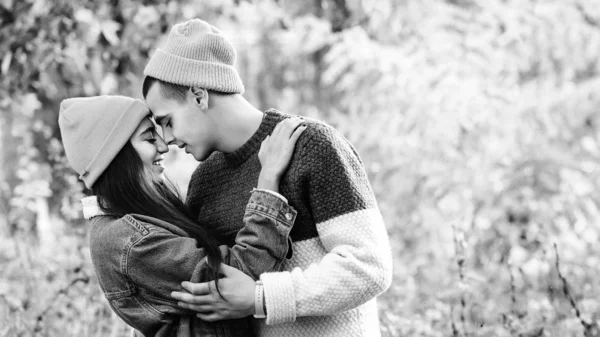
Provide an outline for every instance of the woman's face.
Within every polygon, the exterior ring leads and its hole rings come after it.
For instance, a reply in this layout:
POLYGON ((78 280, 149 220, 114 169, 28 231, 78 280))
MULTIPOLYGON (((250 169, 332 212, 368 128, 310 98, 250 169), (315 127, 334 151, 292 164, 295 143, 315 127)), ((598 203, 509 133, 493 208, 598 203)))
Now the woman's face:
POLYGON ((139 125, 130 139, 132 145, 138 154, 142 161, 145 169, 154 176, 164 179, 163 173, 165 168, 163 161, 163 154, 168 152, 168 147, 161 136, 160 137, 154 124, 149 117, 143 120, 139 125))

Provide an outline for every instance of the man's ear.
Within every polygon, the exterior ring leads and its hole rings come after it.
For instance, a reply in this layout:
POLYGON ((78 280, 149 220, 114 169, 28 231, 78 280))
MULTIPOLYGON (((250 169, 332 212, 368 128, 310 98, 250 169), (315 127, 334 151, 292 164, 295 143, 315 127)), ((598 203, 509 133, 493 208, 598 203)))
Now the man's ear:
POLYGON ((197 87, 190 87, 190 92, 192 96, 192 98, 194 102, 201 110, 206 111, 208 110, 209 95, 207 90, 203 88, 197 87))

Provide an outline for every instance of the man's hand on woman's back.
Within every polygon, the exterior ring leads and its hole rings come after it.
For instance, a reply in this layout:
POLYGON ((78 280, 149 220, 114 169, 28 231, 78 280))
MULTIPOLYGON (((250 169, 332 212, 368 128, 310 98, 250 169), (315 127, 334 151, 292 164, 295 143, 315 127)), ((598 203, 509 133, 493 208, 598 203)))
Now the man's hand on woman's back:
POLYGON ((254 305, 255 283, 252 278, 237 269, 221 263, 220 272, 225 276, 219 280, 219 290, 218 292, 214 281, 199 283, 183 282, 182 287, 188 292, 172 292, 172 297, 178 300, 178 305, 182 308, 188 309, 197 312, 197 317, 206 321, 217 321, 227 319, 232 319, 245 317, 254 314, 254 305))

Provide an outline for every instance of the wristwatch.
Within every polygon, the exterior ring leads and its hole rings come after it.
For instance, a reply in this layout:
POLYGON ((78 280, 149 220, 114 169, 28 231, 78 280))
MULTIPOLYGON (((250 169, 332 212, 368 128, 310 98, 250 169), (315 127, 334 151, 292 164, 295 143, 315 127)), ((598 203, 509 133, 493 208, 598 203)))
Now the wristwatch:
POLYGON ((258 280, 257 282, 256 280, 255 293, 255 313, 253 316, 256 318, 262 319, 266 318, 264 299, 264 287, 262 281, 258 280))

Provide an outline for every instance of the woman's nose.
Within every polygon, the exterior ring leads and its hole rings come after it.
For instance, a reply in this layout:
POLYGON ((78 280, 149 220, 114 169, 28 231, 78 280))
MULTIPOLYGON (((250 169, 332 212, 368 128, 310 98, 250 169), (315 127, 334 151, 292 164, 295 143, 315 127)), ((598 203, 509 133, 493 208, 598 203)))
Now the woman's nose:
POLYGON ((169 150, 168 146, 162 137, 158 136, 155 144, 156 144, 157 151, 162 154, 168 152, 169 150))

